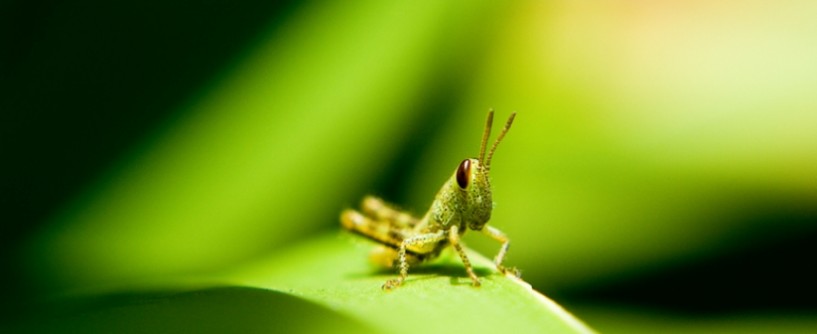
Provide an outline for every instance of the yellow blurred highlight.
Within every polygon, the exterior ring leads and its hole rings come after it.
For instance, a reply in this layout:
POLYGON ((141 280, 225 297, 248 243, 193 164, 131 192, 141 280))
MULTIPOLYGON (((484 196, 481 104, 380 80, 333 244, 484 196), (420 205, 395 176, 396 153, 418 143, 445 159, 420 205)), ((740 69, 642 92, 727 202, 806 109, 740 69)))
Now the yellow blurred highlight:
MULTIPOLYGON (((715 1, 673 2, 623 1, 599 2, 575 1, 548 2, 532 1, 519 4, 504 22, 480 74, 459 113, 464 121, 453 125, 427 155, 414 175, 419 180, 411 190, 413 206, 424 207, 464 154, 476 154, 483 105, 495 106, 499 116, 518 110, 517 122, 496 154, 492 171, 496 205, 492 223, 507 233, 513 244, 507 260, 523 269, 525 277, 544 289, 574 286, 656 266, 665 266, 692 258, 722 245, 742 229, 758 227, 744 225, 752 198, 767 197, 782 201, 813 203, 817 196, 817 99, 814 95, 817 79, 817 5, 807 1, 790 4, 715 1), (448 166, 436 175, 426 173, 448 166)), ((498 245, 475 234, 466 240, 486 254, 495 252, 498 245)), ((799 226, 760 226, 761 229, 796 232, 799 226)))

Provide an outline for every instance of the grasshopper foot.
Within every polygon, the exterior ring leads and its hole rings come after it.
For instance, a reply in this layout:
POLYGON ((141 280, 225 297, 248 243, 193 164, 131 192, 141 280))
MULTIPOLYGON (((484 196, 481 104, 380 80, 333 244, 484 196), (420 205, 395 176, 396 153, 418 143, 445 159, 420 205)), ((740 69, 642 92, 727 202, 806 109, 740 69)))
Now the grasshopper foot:
POLYGON ((510 274, 518 278, 521 277, 521 273, 517 268, 513 267, 506 267, 501 265, 497 265, 497 268, 500 273, 505 274, 510 274))
POLYGON ((473 278, 472 279, 472 286, 475 287, 480 287, 481 285, 481 283, 479 279, 473 278))
POLYGON ((382 285, 382 289, 385 291, 390 291, 398 287, 402 284, 402 281, 398 279, 392 279, 387 281, 382 285))

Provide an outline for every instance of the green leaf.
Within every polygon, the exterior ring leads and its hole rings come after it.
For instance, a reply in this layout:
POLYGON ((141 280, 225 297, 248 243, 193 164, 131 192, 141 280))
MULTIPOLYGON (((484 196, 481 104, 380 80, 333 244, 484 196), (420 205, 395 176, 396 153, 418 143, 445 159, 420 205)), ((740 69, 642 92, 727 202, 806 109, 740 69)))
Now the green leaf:
POLYGON ((386 332, 395 333, 447 333, 453 330, 460 332, 503 332, 572 333, 591 332, 588 328, 547 297, 531 289, 530 285, 514 277, 504 276, 496 272, 491 261, 476 253, 468 252, 476 271, 482 280, 482 287, 472 287, 462 265, 452 252, 444 252, 441 259, 409 270, 409 276, 404 285, 390 292, 383 291, 380 286, 388 279, 396 276, 393 272, 376 268, 370 265, 366 259, 371 243, 344 235, 331 235, 318 238, 253 264, 228 276, 235 283, 284 291, 329 307, 386 332))
POLYGON ((148 288, 132 288, 87 297, 66 299, 59 305, 65 312, 42 312, 19 328, 26 331, 131 332, 274 332, 301 333, 328 332, 448 333, 452 332, 573 333, 589 333, 590 329, 554 302, 536 291, 520 279, 499 274, 488 259, 472 251, 468 254, 483 282, 480 288, 472 287, 462 265, 453 253, 444 252, 439 260, 413 268, 403 286, 389 292, 382 291, 381 284, 396 274, 369 265, 366 257, 372 243, 349 235, 333 233, 315 238, 242 267, 219 275, 155 284, 148 288))

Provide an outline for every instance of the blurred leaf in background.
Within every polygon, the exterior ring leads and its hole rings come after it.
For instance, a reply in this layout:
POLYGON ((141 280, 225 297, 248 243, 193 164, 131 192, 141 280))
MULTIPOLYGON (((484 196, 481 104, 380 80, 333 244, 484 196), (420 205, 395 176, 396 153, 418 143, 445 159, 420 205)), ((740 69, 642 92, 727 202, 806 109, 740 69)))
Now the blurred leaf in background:
POLYGON ((436 87, 435 76, 449 71, 446 64, 464 56, 476 39, 457 38, 458 43, 450 43, 451 35, 475 25, 490 6, 473 4, 456 19, 447 19, 457 5, 431 2, 423 4, 362 2, 355 4, 335 3, 304 6, 219 82, 155 138, 151 138, 151 145, 136 153, 70 207, 33 243, 35 260, 43 274, 58 285, 81 286, 158 276, 210 271, 246 259, 323 227, 336 226, 337 212, 372 179, 372 175, 394 159, 399 143, 410 135, 411 124, 417 120, 428 87, 436 87), (447 60, 434 56, 445 49, 447 60))
MULTIPOLYGON (((337 213, 370 191, 421 215, 461 159, 476 155, 485 111, 493 106, 501 119, 514 110, 520 115, 495 157, 492 170, 496 205, 492 223, 510 235, 513 244, 508 259, 534 287, 577 309, 579 317, 600 330, 642 330, 725 314, 744 322, 798 314, 796 328, 809 328, 817 319, 815 276, 809 269, 817 242, 817 98, 817 6, 811 2, 705 1, 655 3, 629 0, 598 3, 563 1, 378 3, 311 3, 264 8, 243 35, 244 44, 231 45, 232 53, 208 58, 218 69, 177 82, 171 67, 121 93, 111 88, 90 114, 107 132, 94 140, 119 137, 107 115, 145 91, 153 92, 154 104, 136 104, 129 113, 151 112, 128 144, 101 150, 117 156, 102 173, 67 172, 47 163, 72 161, 72 150, 93 158, 95 152, 65 144, 9 139, 23 166, 5 174, 25 196, 4 201, 34 208, 50 183, 81 174, 88 181, 49 199, 57 213, 26 216, 36 228, 10 223, 26 241, 11 266, 25 269, 27 283, 46 292, 211 273, 295 244, 322 229, 336 229, 337 213), (652 314, 669 314, 667 322, 626 324, 652 314), (632 306, 636 315, 619 313, 621 305, 632 306), (175 104, 158 97, 173 93, 175 104)), ((32 43, 10 55, 28 65, 8 71, 24 79, 23 98, 11 99, 13 109, 63 117, 14 116, 6 124, 9 128, 32 129, 64 119, 81 130, 95 129, 59 112, 60 103, 35 102, 40 94, 68 99, 69 115, 95 100, 84 88, 104 87, 121 79, 78 55, 85 68, 69 72, 71 58, 44 58, 72 50, 70 36, 107 36, 91 25, 62 36, 48 23, 82 9, 55 6, 17 40, 32 43), (80 81, 80 87, 63 96, 48 84, 52 70, 65 86, 80 81), (38 68, 37 54, 50 62, 38 68)), ((169 49, 183 56, 183 39, 197 34, 167 22, 168 45, 145 43, 153 50, 169 49)), ((495 254, 496 244, 468 234, 465 241, 485 255, 495 254)), ((70 130, 35 132, 40 141, 57 142, 70 130)), ((77 38, 89 49, 108 40, 77 38)), ((130 36, 159 39, 163 34, 138 31, 130 36)), ((163 63, 129 60, 128 68, 163 63)), ((223 31, 198 24, 205 36, 223 31)), ((106 14, 122 11, 124 7, 97 9, 106 14)), ((84 51, 105 61, 106 52, 84 51)), ((729 331, 729 324, 701 328, 729 331)), ((156 18, 149 9, 136 18, 156 18)), ((93 169, 80 163, 71 165, 82 171, 93 169)), ((43 8, 19 5, 30 13, 43 8)), ((127 43, 113 55, 127 54, 127 43)))

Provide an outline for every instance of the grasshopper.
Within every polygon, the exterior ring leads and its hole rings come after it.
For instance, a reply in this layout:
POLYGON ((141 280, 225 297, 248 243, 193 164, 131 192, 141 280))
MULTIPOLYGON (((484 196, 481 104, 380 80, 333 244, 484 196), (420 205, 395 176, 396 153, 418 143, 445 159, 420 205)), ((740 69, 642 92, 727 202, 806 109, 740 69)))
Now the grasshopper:
POLYGON ((486 147, 490 134, 493 121, 493 110, 490 110, 487 117, 478 157, 463 160, 448 181, 442 186, 426 214, 421 218, 417 218, 373 196, 367 196, 363 199, 360 212, 349 208, 342 212, 340 217, 341 225, 346 229, 382 244, 372 252, 371 259, 377 264, 391 268, 399 266, 399 277, 384 282, 382 289, 391 290, 403 284, 407 277, 409 266, 437 257, 444 248, 450 245, 455 249, 462 261, 473 286, 480 287, 480 281, 473 269, 460 240, 461 236, 469 229, 481 232, 502 244, 494 260, 495 265, 500 272, 520 275, 515 268, 506 268, 502 263, 510 244, 509 239, 499 230, 487 224, 491 216, 493 207, 491 186, 489 178, 491 159, 498 145, 511 127, 516 113, 511 114, 504 127, 486 156, 486 147))

